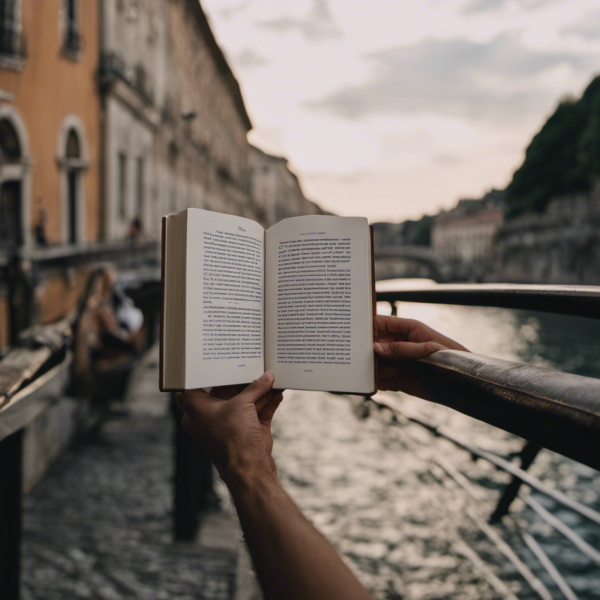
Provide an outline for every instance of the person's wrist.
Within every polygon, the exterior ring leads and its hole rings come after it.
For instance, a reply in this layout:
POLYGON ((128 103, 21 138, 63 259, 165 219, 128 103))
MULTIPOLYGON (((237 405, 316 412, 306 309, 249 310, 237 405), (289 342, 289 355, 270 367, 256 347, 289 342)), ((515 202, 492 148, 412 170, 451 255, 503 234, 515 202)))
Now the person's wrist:
POLYGON ((234 498, 239 498, 253 496, 258 494, 271 492, 281 487, 276 475, 270 466, 261 468, 237 468, 231 469, 222 474, 222 478, 229 489, 234 498))

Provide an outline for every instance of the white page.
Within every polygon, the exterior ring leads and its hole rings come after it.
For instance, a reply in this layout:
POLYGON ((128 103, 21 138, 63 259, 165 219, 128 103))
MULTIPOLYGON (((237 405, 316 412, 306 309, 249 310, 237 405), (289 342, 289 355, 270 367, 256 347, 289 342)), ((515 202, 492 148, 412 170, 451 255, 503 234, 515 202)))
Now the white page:
POLYGON ((288 218, 266 231, 265 344, 265 366, 275 374, 275 387, 299 389, 372 393, 374 385, 373 327, 369 227, 366 219, 322 216, 288 218))
POLYGON ((197 209, 188 209, 186 292, 186 389, 252 382, 264 372, 264 229, 257 223, 248 219, 197 209))

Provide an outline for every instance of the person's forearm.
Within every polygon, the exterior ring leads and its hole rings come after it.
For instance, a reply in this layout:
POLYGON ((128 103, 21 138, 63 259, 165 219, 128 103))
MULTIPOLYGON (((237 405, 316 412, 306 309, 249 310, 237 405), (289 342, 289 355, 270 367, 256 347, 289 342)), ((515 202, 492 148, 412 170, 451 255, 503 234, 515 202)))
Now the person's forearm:
POLYGON ((262 474, 255 476, 237 476, 228 482, 236 507, 248 547, 266 600, 372 600, 365 590, 324 536, 307 520, 282 487, 274 475, 262 474))

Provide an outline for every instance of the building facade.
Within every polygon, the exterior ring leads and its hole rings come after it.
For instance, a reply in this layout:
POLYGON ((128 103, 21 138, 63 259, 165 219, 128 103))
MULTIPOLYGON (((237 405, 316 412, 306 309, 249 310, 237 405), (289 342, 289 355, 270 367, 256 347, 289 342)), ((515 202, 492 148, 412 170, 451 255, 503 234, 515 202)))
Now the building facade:
POLYGON ((493 260, 495 252, 495 241, 504 220, 504 210, 501 206, 476 202, 472 204, 468 201, 461 201, 455 209, 440 215, 436 218, 432 229, 431 237, 432 247, 436 255, 443 260, 468 264, 479 263, 489 263, 493 260))
MULTIPOLYGON (((100 145, 100 107, 96 80, 99 52, 98 0, 5 0, 1 3, 0 22, 0 262, 7 264, 16 253, 26 259, 29 254, 48 245, 71 247, 99 239, 100 233, 99 151, 100 145)), ((13 279, 13 289, 9 290, 6 280, 0 282, 0 348, 5 347, 12 331, 27 323, 32 307, 17 301, 26 282, 13 279)), ((45 299, 47 294, 66 295, 66 304, 72 303, 70 282, 56 280, 36 290, 38 305, 46 308, 45 318, 57 317, 45 299)), ((26 280, 20 264, 14 263, 26 280)))
POLYGON ((202 208, 249 217, 253 216, 249 202, 250 181, 248 132, 251 126, 238 83, 215 39, 199 2, 195 0, 168 0, 169 49, 168 58, 168 89, 161 127, 155 145, 157 168, 156 194, 158 199, 155 226, 158 227, 160 216, 190 207, 202 208))
POLYGON ((263 224, 268 227, 285 218, 302 215, 318 215, 326 214, 317 204, 307 199, 304 194, 297 176, 290 170, 287 160, 283 157, 271 155, 251 145, 250 150, 251 180, 251 195, 252 210, 263 224))
POLYGON ((155 139, 163 117, 167 92, 168 29, 168 2, 162 0, 102 0, 101 51, 99 79, 103 116, 103 195, 106 201, 102 221, 104 238, 110 240, 123 239, 128 236, 134 222, 143 232, 156 231, 152 224, 156 211, 156 195, 154 187, 154 178, 157 166, 155 160, 155 139))
POLYGON ((248 217, 267 225, 290 216, 322 213, 318 206, 306 200, 299 183, 283 158, 271 156, 251 147, 246 138, 251 125, 237 81, 215 39, 199 0, 0 0, 0 355, 27 325, 52 322, 73 313, 90 271, 100 263, 111 262, 119 268, 130 269, 141 255, 156 262, 161 216, 193 206, 248 217))

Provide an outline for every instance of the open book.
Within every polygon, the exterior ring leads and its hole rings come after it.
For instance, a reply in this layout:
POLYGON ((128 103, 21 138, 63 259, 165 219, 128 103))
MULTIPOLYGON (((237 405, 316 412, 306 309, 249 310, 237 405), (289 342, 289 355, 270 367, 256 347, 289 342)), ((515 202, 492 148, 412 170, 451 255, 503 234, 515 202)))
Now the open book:
POLYGON ((333 391, 371 395, 376 390, 373 345, 374 286, 371 231, 366 218, 323 216, 306 216, 286 219, 268 229, 249 219, 197 209, 189 209, 163 218, 163 254, 160 388, 164 391, 249 383, 268 369, 275 374, 275 388, 333 391))

